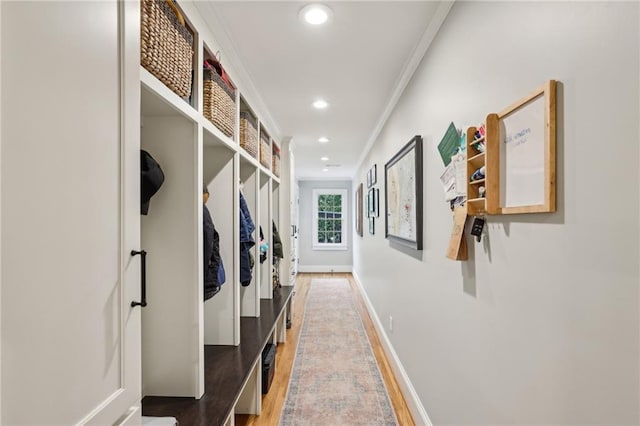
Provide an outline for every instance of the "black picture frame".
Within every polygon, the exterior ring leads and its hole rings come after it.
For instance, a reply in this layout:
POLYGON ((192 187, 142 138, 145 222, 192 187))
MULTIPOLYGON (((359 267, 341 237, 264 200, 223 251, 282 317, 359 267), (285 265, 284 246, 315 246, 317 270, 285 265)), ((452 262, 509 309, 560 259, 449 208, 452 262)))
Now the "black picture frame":
POLYGON ((373 186, 377 183, 377 165, 375 164, 368 170, 367 175, 367 188, 371 188, 373 186))
POLYGON ((360 183, 356 192, 355 201, 355 208, 356 219, 355 222, 356 232, 361 238, 363 235, 363 185, 364 184, 360 183))
POLYGON ((423 155, 422 147, 424 141, 420 135, 416 135, 393 156, 385 165, 385 238, 393 242, 421 251, 423 247, 423 155))
POLYGON ((373 195, 374 203, 373 209, 374 211, 374 215, 375 217, 379 217, 379 190, 380 189, 376 188, 374 190, 374 197, 373 195))
POLYGON ((369 217, 369 233, 372 235, 376 234, 375 233, 375 218, 373 217, 369 217))
POLYGON ((367 193, 367 217, 374 217, 375 215, 376 208, 375 207, 375 190, 374 188, 370 188, 367 193))

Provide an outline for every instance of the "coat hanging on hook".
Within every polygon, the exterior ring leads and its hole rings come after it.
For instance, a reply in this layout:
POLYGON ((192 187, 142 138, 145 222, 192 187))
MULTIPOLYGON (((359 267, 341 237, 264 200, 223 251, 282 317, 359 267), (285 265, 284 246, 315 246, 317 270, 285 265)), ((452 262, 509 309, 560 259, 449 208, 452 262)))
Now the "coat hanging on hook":
POLYGON ((246 202, 241 192, 240 195, 240 210, 240 281, 243 286, 250 285, 252 278, 252 261, 251 248, 255 245, 255 241, 252 235, 255 229, 255 225, 252 219, 246 202))
POLYGON ((146 150, 140 150, 140 160, 141 186, 140 190, 141 200, 141 215, 148 215, 150 200, 157 192, 163 184, 165 177, 163 172, 160 166, 152 156, 146 150))

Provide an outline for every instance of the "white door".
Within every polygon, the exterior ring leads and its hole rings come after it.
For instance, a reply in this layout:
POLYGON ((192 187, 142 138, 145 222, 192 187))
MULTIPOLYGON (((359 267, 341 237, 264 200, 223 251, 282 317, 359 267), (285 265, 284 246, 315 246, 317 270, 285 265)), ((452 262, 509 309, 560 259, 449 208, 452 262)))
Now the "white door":
POLYGON ((294 181, 293 188, 293 199, 291 213, 291 221, 293 225, 292 252, 292 256, 294 260, 293 265, 293 270, 294 274, 297 274, 299 261, 298 259, 299 255, 299 246, 298 242, 299 232, 299 185, 294 176, 291 177, 294 181))
POLYGON ((140 307, 131 308, 131 301, 140 298, 140 256, 131 257, 130 250, 139 250, 139 87, 137 45, 139 14, 136 3, 108 0, 95 2, 0 2, 1 14, 1 229, 1 423, 7 425, 140 424, 140 307))

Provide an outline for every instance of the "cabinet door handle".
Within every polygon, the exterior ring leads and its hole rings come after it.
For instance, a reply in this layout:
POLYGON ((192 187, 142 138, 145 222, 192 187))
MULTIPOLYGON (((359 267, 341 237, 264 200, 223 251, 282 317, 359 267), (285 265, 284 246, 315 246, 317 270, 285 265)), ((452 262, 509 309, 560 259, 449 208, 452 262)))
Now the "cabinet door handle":
POLYGON ((141 302, 133 301, 131 303, 131 307, 141 306, 142 307, 147 307, 146 294, 146 258, 147 252, 144 250, 139 251, 131 250, 131 256, 141 255, 141 302))

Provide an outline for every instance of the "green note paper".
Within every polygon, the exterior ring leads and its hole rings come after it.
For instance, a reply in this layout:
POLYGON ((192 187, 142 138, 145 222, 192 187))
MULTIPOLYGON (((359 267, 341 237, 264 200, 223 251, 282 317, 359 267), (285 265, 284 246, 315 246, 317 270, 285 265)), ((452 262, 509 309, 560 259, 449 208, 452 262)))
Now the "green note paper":
POLYGON ((453 122, 452 121, 444 136, 438 146, 438 149, 445 166, 448 166, 451 161, 451 156, 457 152, 460 142, 460 136, 453 122))

